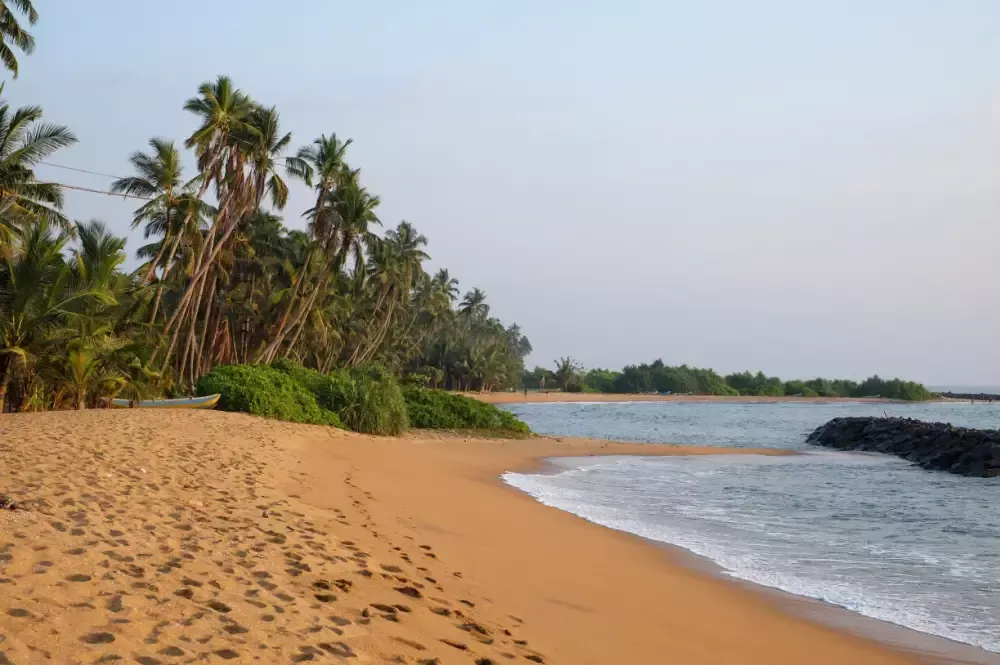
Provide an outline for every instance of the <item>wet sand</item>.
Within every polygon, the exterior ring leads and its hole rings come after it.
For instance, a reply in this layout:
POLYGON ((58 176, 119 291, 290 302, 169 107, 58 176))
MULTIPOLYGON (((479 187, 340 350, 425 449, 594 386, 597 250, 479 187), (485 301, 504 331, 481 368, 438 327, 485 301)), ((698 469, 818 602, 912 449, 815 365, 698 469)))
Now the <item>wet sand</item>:
POLYGON ((392 440, 213 412, 92 411, 0 416, 0 489, 25 509, 0 512, 0 663, 308 662, 463 664, 529 663, 656 664, 662 663, 831 664, 916 663, 915 657, 788 613, 774 598, 690 567, 661 548, 539 504, 497 480, 502 470, 535 468, 547 456, 605 454, 747 454, 753 451, 547 439, 502 441, 419 435, 392 440))
POLYGON ((822 404, 844 402, 893 403, 899 401, 880 398, 839 398, 783 396, 779 397, 739 396, 634 394, 574 393, 529 391, 526 396, 523 392, 497 392, 487 393, 469 392, 464 395, 494 404, 538 403, 586 403, 609 402, 646 402, 709 403, 713 402, 762 404, 781 403, 805 403, 822 404))

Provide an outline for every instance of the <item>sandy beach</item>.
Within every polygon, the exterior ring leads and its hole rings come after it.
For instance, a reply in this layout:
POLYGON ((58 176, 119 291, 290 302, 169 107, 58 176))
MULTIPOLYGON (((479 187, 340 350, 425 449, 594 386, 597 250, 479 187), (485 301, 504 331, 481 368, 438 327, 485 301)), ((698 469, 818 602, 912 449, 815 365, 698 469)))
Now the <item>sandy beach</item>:
POLYGON ((880 398, 843 398, 783 396, 779 397, 694 395, 624 394, 546 392, 530 391, 526 395, 522 392, 491 392, 487 393, 471 392, 464 394, 488 403, 499 404, 532 403, 565 403, 570 402, 587 403, 610 402, 676 402, 680 403, 705 402, 766 404, 771 403, 806 403, 817 404, 849 402, 890 403, 898 401, 880 398))
POLYGON ((676 455, 760 452, 551 439, 504 441, 418 435, 391 440, 215 412, 85 411, 0 416, 0 492, 17 502, 18 510, 0 510, 0 663, 47 663, 320 662, 456 664, 536 663, 643 664, 898 664, 918 662, 911 656, 788 613, 774 597, 691 568, 667 550, 543 506, 497 480, 503 470, 531 468, 550 456, 606 454, 676 455))

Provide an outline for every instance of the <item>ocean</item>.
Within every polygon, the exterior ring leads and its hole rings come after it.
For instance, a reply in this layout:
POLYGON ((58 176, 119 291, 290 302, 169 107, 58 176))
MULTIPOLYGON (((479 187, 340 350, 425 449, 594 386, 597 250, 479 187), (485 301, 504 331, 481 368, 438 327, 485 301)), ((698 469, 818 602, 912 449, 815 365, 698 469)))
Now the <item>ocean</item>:
POLYGON ((803 444, 808 433, 836 415, 889 415, 988 428, 1000 428, 1000 405, 957 403, 907 404, 768 404, 648 402, 644 403, 530 404, 507 406, 539 433, 644 442, 663 442, 746 447, 779 447, 809 453, 786 457, 742 456, 560 459, 546 474, 505 473, 504 480, 542 502, 603 525, 681 547, 713 561, 733 577, 841 606, 859 614, 1000 653, 1000 479, 975 479, 922 470, 894 456, 828 451, 803 444))

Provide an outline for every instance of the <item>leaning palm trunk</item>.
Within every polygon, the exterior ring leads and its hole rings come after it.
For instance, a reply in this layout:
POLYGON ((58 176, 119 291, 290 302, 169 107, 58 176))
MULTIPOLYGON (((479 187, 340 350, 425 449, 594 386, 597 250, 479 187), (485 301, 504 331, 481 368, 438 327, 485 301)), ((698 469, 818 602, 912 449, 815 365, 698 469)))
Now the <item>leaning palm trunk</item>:
POLYGON ((212 285, 210 289, 204 315, 204 322, 201 339, 198 346, 197 353, 194 357, 192 363, 192 384, 193 386, 197 378, 201 376, 202 363, 204 356, 206 340, 208 339, 210 326, 212 319, 212 311, 215 301, 217 282, 218 284, 218 272, 213 277, 212 285))
POLYGON ((6 397, 8 390, 8 386, 10 381, 12 360, 7 352, 0 355, 0 415, 4 412, 6 397))
POLYGON ((176 311, 164 330, 165 334, 173 328, 173 333, 164 361, 164 369, 169 365, 170 357, 179 340, 181 331, 185 327, 181 324, 190 315, 196 319, 200 304, 201 293, 203 292, 205 279, 216 258, 239 224, 241 216, 237 214, 227 215, 225 219, 221 213, 213 229, 225 223, 226 229, 218 241, 213 244, 210 230, 210 237, 200 251, 196 266, 195 273, 187 286, 176 311))
MULTIPOLYGON (((218 213, 215 221, 212 225, 206 238, 195 258, 195 277, 201 267, 206 251, 210 246, 216 233, 217 227, 227 219, 227 207, 231 201, 231 188, 227 187, 220 198, 218 213)), ((169 334, 185 311, 193 290, 195 278, 186 289, 178 306, 173 315, 168 321, 164 328, 164 334, 169 334)), ((212 178, 204 177, 196 199, 202 200, 212 182, 212 178)), ((215 155, 205 169, 204 173, 212 173, 218 164, 221 155, 215 155)), ((187 228, 196 213, 192 210, 187 213, 181 227, 182 229, 187 228)), ((167 355, 168 359, 170 351, 167 355)))
POLYGON ((169 227, 168 230, 161 244, 159 251, 147 270, 141 282, 142 286, 151 282, 167 248, 170 237, 169 227))
POLYGON ((375 354, 383 342, 388 331, 392 320, 392 316, 397 302, 393 300, 390 302, 386 317, 375 338, 370 344, 368 349, 360 357, 357 362, 360 364, 369 361, 375 354))
MULTIPOLYGON (((178 377, 183 377, 190 358, 191 377, 190 375, 190 386, 194 386, 195 380, 194 374, 195 356, 197 345, 196 340, 197 332, 198 315, 202 308, 205 281, 201 279, 195 299, 193 300, 192 313, 190 319, 190 324, 187 329, 187 337, 183 351, 180 355, 180 365, 178 371, 178 377)), ((180 332, 182 328, 178 327, 176 332, 180 332)), ((207 308, 205 314, 208 315, 207 308)))
MULTIPOLYGON (((182 239, 183 233, 179 232, 172 243, 164 267, 163 279, 165 279, 170 270, 182 239)), ((161 284, 158 285, 152 313, 150 317, 150 324, 154 324, 162 297, 163 285, 161 279, 161 284)))
POLYGON ((274 360, 283 342, 292 331, 297 330, 283 357, 287 358, 290 351, 296 344, 311 313, 318 295, 326 290, 331 271, 327 265, 320 272, 316 284, 312 293, 304 300, 291 324, 286 328, 280 328, 274 338, 255 358, 256 363, 268 363, 274 360))
MULTIPOLYGON (((320 270, 313 293, 304 301, 291 324, 286 326, 296 296, 293 292, 292 302, 286 310, 278 327, 274 338, 255 358, 256 363, 269 363, 273 361, 285 339, 299 323, 307 320, 316 298, 317 293, 326 289, 326 283, 330 273, 328 264, 320 270)), ((307 262, 303 270, 303 275, 297 284, 296 293, 300 286, 306 283, 305 277, 307 273, 309 264, 307 262)), ((290 347, 293 347, 299 336, 297 333, 290 347)), ((285 358, 289 354, 286 349, 285 358)))
MULTIPOLYGON (((303 306, 296 320, 285 334, 289 332, 297 326, 295 334, 285 351, 284 358, 288 356, 297 343, 306 325, 316 300, 320 292, 326 289, 326 281, 324 276, 324 280, 319 283, 303 306)), ((279 346, 275 345, 271 357, 275 355, 279 346)), ((284 338, 283 336, 277 340, 279 345, 284 338)))

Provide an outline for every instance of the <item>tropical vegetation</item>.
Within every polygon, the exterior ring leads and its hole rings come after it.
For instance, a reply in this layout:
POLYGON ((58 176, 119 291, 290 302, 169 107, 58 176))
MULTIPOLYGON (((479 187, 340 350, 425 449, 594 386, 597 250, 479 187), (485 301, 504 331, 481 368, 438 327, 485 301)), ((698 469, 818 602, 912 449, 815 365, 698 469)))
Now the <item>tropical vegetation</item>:
POLYGON ((528 427, 512 414, 478 400, 442 390, 408 386, 403 390, 395 377, 377 364, 334 370, 325 374, 287 360, 280 360, 270 365, 220 365, 198 380, 198 394, 221 394, 218 408, 294 422, 345 427, 358 432, 381 435, 398 435, 409 427, 486 432, 492 435, 521 436, 531 433, 528 427))
POLYGON ((28 55, 33 52, 35 45, 34 37, 24 29, 18 17, 18 13, 25 15, 30 25, 34 25, 39 18, 31 0, 0 0, 0 61, 7 70, 11 72, 14 78, 18 78, 19 70, 19 62, 15 53, 12 49, 11 45, 28 55))
POLYGON ((404 390, 409 420, 414 427, 430 429, 471 430, 498 432, 506 435, 521 436, 531 433, 528 426, 509 412, 501 410, 492 405, 463 395, 441 390, 409 387, 404 390))
POLYGON ((861 382, 839 379, 785 380, 759 372, 735 373, 723 376, 711 369, 703 369, 686 365, 669 366, 658 360, 648 364, 630 365, 619 371, 596 369, 585 371, 574 359, 566 357, 554 362, 555 371, 540 367, 523 373, 522 384, 527 389, 559 389, 571 392, 632 393, 650 393, 701 394, 725 396, 766 396, 839 397, 850 398, 873 397, 916 401, 932 399, 936 396, 920 383, 898 379, 884 379, 876 375, 861 382))
MULTIPOLYGON (((382 372, 412 387, 465 390, 497 390, 518 385, 531 344, 517 325, 505 325, 492 314, 485 291, 474 287, 462 296, 456 279, 445 269, 429 272, 428 239, 406 220, 380 233, 379 197, 364 186, 361 171, 348 163, 350 141, 330 132, 295 149, 294 136, 283 128, 278 110, 257 101, 224 76, 202 84, 182 108, 197 119, 197 129, 181 142, 155 137, 128 157, 130 174, 109 183, 109 191, 139 200, 130 223, 146 239, 137 250, 138 267, 126 270, 125 239, 113 236, 101 221, 71 222, 64 212, 61 186, 38 181, 33 167, 77 140, 66 127, 42 122, 42 109, 0 103, 0 402, 6 410, 101 407, 114 397, 188 394, 206 386, 233 386, 226 403, 257 399, 254 387, 283 383, 277 374, 221 366, 261 366, 286 361, 326 377, 344 371, 357 391, 356 404, 384 398, 402 405, 400 395, 375 397, 382 372), (312 190, 301 231, 284 222, 291 182, 298 182, 312 190)), ((248 410, 306 422, 325 420, 302 393, 283 400, 246 404, 248 410)), ((405 428, 405 408, 397 408, 391 423, 362 423, 364 409, 349 414, 320 405, 350 427, 374 432, 405 428)))

